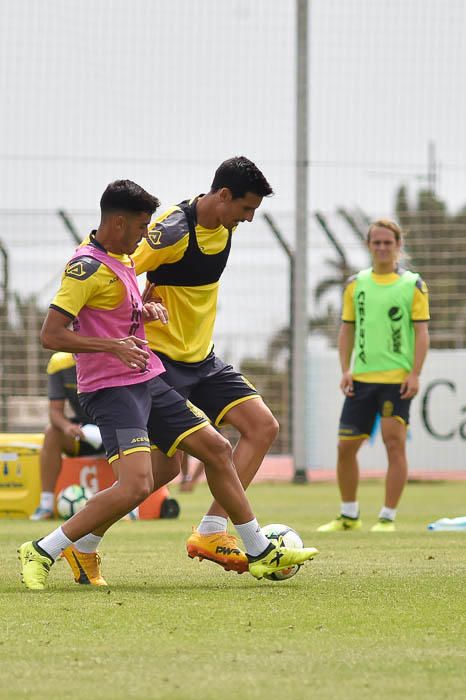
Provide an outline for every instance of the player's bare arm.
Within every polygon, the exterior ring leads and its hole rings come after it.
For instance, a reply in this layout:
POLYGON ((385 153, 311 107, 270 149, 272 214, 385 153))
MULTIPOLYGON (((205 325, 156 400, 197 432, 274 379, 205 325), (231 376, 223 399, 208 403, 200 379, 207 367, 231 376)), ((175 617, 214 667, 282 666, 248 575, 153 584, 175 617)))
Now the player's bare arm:
POLYGON ((343 393, 347 396, 354 396, 353 378, 350 369, 351 357, 353 349, 354 343, 355 327, 353 323, 342 323, 339 330, 338 345, 339 355, 342 372, 342 376, 340 382, 340 387, 343 393))
POLYGON ((51 425, 61 431, 66 435, 74 439, 84 439, 84 434, 82 433, 80 425, 78 423, 74 423, 67 418, 65 414, 65 400, 50 400, 49 407, 49 418, 51 425))
POLYGON ((413 368, 402 384, 400 390, 401 397, 404 399, 411 399, 418 393, 420 384, 419 379, 426 356, 429 348, 430 342, 428 326, 428 322, 414 322, 415 340, 415 348, 413 368))
POLYGON ((169 321, 168 311, 164 305, 163 300, 157 292, 155 284, 152 283, 147 280, 145 288, 142 295, 143 307, 143 316, 144 322, 155 321, 159 321, 165 325, 169 321))

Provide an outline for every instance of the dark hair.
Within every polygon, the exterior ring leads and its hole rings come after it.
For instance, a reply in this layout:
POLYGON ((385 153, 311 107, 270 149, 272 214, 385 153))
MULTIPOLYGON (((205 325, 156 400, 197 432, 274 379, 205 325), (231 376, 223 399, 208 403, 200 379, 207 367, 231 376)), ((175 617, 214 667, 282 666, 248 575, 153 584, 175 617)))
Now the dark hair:
POLYGON ((273 194, 273 190, 262 173, 253 162, 243 156, 237 156, 224 161, 217 169, 211 187, 211 192, 215 192, 224 187, 228 188, 231 192, 234 200, 245 196, 248 191, 262 197, 273 194))
POLYGON ((144 190, 144 189, 135 183, 129 180, 116 180, 108 185, 101 198, 100 205, 102 215, 113 213, 119 211, 140 213, 144 212, 151 215, 155 212, 160 203, 158 199, 144 190))

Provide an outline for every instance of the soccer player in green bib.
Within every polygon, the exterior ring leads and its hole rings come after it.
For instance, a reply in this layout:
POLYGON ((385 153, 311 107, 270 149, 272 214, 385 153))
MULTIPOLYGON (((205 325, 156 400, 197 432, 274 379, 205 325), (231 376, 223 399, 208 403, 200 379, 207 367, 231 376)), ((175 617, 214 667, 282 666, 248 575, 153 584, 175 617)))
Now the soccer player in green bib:
POLYGON ((394 532, 396 512, 407 478, 406 436, 411 402, 419 390, 419 378, 429 345, 429 308, 427 287, 419 275, 399 266, 399 260, 402 246, 402 230, 391 220, 378 220, 370 225, 367 236, 367 244, 372 260, 372 267, 361 271, 349 279, 343 295, 342 321, 338 343, 342 375, 340 387, 345 396, 339 427, 337 475, 341 498, 340 516, 317 529, 322 532, 354 530, 360 529, 362 524, 357 496, 359 473, 357 454, 362 444, 371 434, 378 413, 381 417, 381 430, 388 461, 384 504, 380 511, 378 522, 371 527, 372 532, 394 532))

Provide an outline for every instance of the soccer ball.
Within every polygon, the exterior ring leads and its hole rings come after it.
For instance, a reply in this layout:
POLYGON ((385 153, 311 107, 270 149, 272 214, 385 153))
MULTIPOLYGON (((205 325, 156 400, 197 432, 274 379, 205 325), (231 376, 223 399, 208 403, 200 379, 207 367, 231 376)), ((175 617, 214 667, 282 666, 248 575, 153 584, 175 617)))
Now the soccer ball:
POLYGON ((60 517, 66 520, 70 518, 84 507, 93 494, 89 488, 75 484, 65 487, 58 495, 56 505, 57 512, 60 517))
MULTIPOLYGON (((266 538, 274 542, 281 538, 284 546, 290 549, 300 549, 304 547, 303 542, 297 532, 289 526, 282 524, 271 524, 265 526, 261 529, 266 538)), ((296 565, 264 576, 264 578, 274 581, 281 581, 286 580, 296 575, 300 568, 300 565, 296 565)))

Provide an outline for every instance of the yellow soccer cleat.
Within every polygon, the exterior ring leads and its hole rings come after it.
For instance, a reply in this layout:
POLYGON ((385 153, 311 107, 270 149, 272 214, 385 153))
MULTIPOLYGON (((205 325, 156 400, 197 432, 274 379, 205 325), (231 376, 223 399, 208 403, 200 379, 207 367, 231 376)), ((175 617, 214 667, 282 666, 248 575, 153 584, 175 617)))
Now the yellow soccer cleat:
POLYGON ((249 557, 249 571, 255 578, 260 579, 267 575, 270 575, 288 568, 301 565, 305 562, 312 559, 320 552, 315 548, 289 549, 285 547, 281 546, 281 537, 277 545, 271 544, 260 557, 255 558, 249 557))
POLYGON ((369 530, 372 532, 395 532, 396 530, 394 521, 384 518, 380 518, 378 522, 369 530))
POLYGON ((362 522, 360 518, 351 518, 347 516, 341 515, 330 522, 318 527, 317 530, 319 532, 337 532, 342 531, 357 530, 362 528, 362 522))
POLYGON ((51 557, 42 552, 37 548, 36 543, 30 541, 22 544, 18 549, 18 553, 21 564, 21 571, 22 581, 30 590, 43 590, 51 567, 54 563, 51 557))
POLYGON ((83 585, 106 586, 108 585, 102 575, 101 568, 101 557, 97 552, 89 553, 84 553, 79 551, 72 545, 65 549, 62 553, 63 558, 68 562, 73 572, 75 582, 83 585))
POLYGON ((218 564, 223 567, 226 571, 235 571, 241 574, 248 571, 249 564, 247 556, 238 546, 236 537, 225 532, 216 533, 204 535, 199 533, 196 529, 193 532, 186 542, 186 547, 189 558, 197 557, 201 560, 206 559, 218 564))

